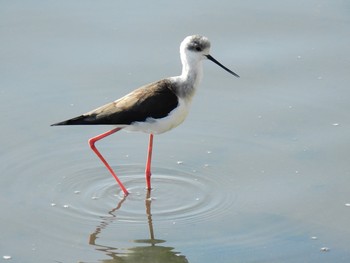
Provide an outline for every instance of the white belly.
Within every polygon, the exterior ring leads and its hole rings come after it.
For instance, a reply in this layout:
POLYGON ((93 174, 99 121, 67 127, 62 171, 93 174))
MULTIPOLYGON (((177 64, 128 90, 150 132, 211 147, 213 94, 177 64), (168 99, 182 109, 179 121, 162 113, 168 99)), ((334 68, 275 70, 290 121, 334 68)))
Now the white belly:
POLYGON ((125 129, 131 131, 141 131, 146 133, 159 134, 163 133, 172 129, 176 127, 182 123, 185 119, 188 114, 190 103, 190 101, 184 101, 183 99, 179 99, 179 103, 177 107, 173 110, 172 110, 168 116, 160 119, 148 118, 143 122, 135 122, 130 125, 126 126, 125 129))

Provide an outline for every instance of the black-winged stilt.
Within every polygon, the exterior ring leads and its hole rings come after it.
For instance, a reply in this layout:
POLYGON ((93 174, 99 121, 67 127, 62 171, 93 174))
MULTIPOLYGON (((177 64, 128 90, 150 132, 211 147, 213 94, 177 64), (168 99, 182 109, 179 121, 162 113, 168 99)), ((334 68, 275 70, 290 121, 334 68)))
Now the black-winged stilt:
POLYGON ((180 53, 182 65, 182 72, 180 76, 171 77, 157 81, 139 88, 119 99, 82 115, 68 120, 53 124, 50 126, 67 125, 112 125, 116 128, 89 139, 89 143, 90 147, 101 160, 120 186, 125 196, 129 193, 108 163, 95 146, 96 142, 122 129, 137 131, 141 131, 150 134, 149 139, 148 153, 145 172, 147 189, 151 190, 151 165, 153 141, 153 134, 161 134, 174 128, 183 122, 187 115, 194 94, 202 78, 202 60, 206 58, 212 61, 233 75, 239 77, 236 73, 227 68, 220 63, 209 54, 210 46, 210 42, 206 37, 198 35, 185 37, 180 46, 180 53))

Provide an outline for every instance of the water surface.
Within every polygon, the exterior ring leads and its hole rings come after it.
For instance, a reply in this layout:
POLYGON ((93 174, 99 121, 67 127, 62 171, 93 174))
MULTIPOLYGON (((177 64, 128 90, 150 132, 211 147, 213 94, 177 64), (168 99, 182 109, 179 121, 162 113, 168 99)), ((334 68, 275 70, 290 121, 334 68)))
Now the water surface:
POLYGON ((345 1, 201 1, 188 1, 143 3, 115 1, 1 1, 0 3, 0 92, 2 121, 0 158, 1 162, 0 193, 1 224, 0 257, 11 262, 246 262, 350 262, 350 234, 348 223, 350 219, 349 118, 350 93, 348 88, 350 63, 349 4, 345 1), (212 43, 212 55, 241 76, 238 80, 210 62, 204 62, 204 79, 194 100, 191 113, 183 125, 168 133, 155 137, 152 181, 154 189, 150 194, 144 188, 144 168, 148 136, 144 134, 120 132, 98 143, 99 148, 110 162, 131 193, 125 200, 113 179, 88 147, 87 140, 110 127, 49 127, 53 123, 78 115, 117 98, 143 84, 180 73, 179 45, 184 37, 196 33, 208 36, 212 43))

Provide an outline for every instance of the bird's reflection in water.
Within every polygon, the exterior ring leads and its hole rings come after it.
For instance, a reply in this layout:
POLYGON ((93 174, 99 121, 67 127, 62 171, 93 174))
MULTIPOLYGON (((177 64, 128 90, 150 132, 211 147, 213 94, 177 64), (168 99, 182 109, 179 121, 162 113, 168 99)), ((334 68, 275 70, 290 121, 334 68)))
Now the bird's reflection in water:
POLYGON ((151 196, 150 191, 147 191, 145 202, 147 219, 148 219, 149 232, 150 236, 149 239, 144 239, 134 240, 135 243, 140 244, 146 244, 144 245, 138 245, 134 247, 123 249, 123 253, 118 252, 118 247, 105 246, 102 244, 96 243, 101 232, 107 228, 116 218, 116 213, 126 200, 125 196, 118 204, 117 207, 109 211, 109 217, 103 217, 102 221, 95 231, 90 235, 89 244, 94 246, 96 250, 104 252, 111 259, 102 260, 98 262, 111 263, 184 263, 188 263, 186 257, 175 251, 173 247, 162 246, 159 244, 165 243, 165 240, 157 239, 155 238, 152 219, 151 208, 151 196))

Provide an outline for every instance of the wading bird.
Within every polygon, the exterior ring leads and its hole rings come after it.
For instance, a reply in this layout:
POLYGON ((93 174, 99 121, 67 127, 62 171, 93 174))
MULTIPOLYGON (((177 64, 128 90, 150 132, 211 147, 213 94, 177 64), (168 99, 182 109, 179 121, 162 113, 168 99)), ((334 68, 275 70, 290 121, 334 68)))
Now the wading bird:
POLYGON ((209 54, 210 48, 210 42, 206 37, 198 35, 185 37, 180 46, 180 54, 182 65, 182 71, 181 75, 160 80, 141 87, 133 91, 122 98, 79 116, 71 119, 53 124, 50 126, 67 125, 113 125, 113 129, 94 137, 89 140, 90 147, 101 160, 120 186, 125 196, 128 195, 128 191, 105 159, 95 146, 96 142, 122 129, 134 131, 141 131, 149 134, 149 138, 148 153, 145 172, 147 189, 151 190, 151 165, 153 142, 153 134, 160 134, 170 130, 182 123, 188 114, 189 108, 193 97, 202 77, 202 61, 207 58, 238 78, 240 76, 224 66, 209 54))

